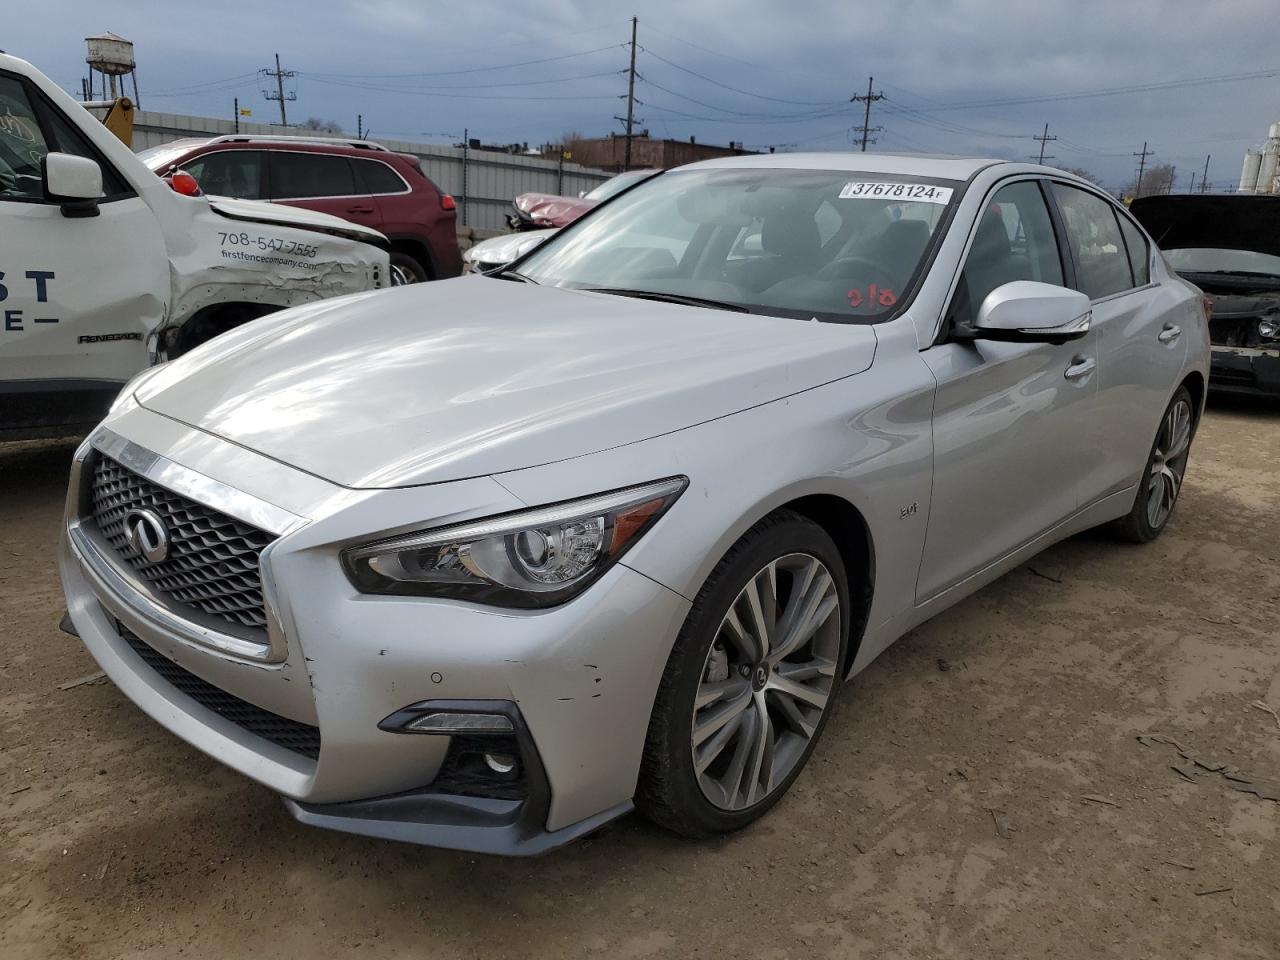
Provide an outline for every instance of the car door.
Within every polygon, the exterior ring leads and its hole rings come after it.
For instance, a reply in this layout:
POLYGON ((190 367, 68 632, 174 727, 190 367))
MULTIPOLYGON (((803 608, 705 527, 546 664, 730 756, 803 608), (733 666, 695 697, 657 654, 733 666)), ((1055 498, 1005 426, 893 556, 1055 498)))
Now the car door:
POLYGON ((123 382, 148 364, 147 335, 163 321, 169 296, 168 263, 161 230, 151 210, 64 114, 18 75, 0 72, 0 437, 66 425, 91 423, 101 416, 123 382), (47 195, 42 181, 45 157, 54 151, 92 158, 102 170, 104 194, 91 215, 69 210, 47 195))
POLYGON ((277 202, 330 214, 375 229, 381 229, 382 217, 374 198, 361 194, 348 158, 344 155, 298 151, 270 151, 270 182, 271 199, 277 202))
POLYGON ((937 380, 933 427, 935 459, 933 490, 924 550, 917 583, 917 602, 924 602, 978 572, 1057 525, 1078 509, 1083 448, 1090 442, 1097 397, 1096 340, 1092 333, 1079 340, 1057 343, 1017 343, 955 337, 948 332, 973 321, 985 296, 1000 285, 1017 280, 1033 280, 1063 286, 1069 280, 1070 263, 1062 257, 1059 235, 1042 182, 1035 177, 1004 182, 988 196, 972 234, 963 267, 956 284, 940 341, 921 354, 937 380))
POLYGON ((1075 288, 1089 295, 1092 302, 1092 330, 1097 339, 1099 407, 1093 426, 1093 439, 1082 449, 1082 498, 1089 503, 1132 486, 1139 478, 1148 457, 1158 423, 1182 369, 1189 340, 1167 310, 1169 299, 1157 284, 1151 284, 1151 248, 1141 229, 1112 201, 1079 185, 1054 182, 1050 188, 1060 214, 1068 253, 1074 264, 1075 288))

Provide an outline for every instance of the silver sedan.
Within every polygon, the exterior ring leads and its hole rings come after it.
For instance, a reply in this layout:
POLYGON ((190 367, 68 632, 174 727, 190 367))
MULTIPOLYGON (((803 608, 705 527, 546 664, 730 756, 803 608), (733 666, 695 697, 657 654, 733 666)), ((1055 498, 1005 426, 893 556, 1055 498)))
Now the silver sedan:
POLYGON ((1060 539, 1102 523, 1132 542, 1157 538, 1175 508, 1205 392, 1210 347, 1200 292, 1174 275, 1128 211, 1091 185, 1051 168, 989 160, 822 154, 721 159, 668 172, 612 199, 495 275, 420 285, 296 308, 255 321, 135 380, 75 457, 61 565, 72 624, 113 682, 157 721, 222 762, 278 791, 300 821, 356 833, 473 850, 530 854, 565 842, 633 809, 687 836, 725 834, 762 816, 799 776, 828 723, 842 683, 907 631, 1060 539))

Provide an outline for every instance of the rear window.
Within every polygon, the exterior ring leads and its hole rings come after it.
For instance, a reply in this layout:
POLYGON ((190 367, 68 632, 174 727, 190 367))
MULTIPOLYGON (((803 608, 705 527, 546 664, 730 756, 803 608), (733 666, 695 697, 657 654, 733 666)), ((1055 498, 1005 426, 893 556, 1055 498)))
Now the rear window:
POLYGON ((406 192, 408 188, 402 178, 389 166, 381 161, 357 159, 349 161, 354 164, 363 183, 363 190, 370 194, 394 194, 406 192))
POLYGON ((271 190, 273 199, 300 199, 359 195, 361 191, 357 189, 350 163, 346 157, 316 153, 272 152, 271 190))

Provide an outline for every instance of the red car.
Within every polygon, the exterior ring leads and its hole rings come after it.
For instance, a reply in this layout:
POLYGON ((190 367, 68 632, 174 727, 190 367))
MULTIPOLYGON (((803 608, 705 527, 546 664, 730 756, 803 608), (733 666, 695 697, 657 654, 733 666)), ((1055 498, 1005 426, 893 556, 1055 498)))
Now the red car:
POLYGON ((661 172, 657 169, 639 169, 625 172, 615 176, 576 198, 538 193, 527 193, 517 196, 513 202, 514 213, 508 215, 507 220, 513 230, 531 230, 565 226, 582 216, 585 212, 601 202, 661 172))
POLYGON ((373 142, 343 138, 234 135, 203 139, 184 139, 148 149, 138 156, 161 177, 179 168, 192 175, 206 194, 269 201, 329 213, 380 231, 391 241, 391 280, 397 285, 458 276, 463 268, 456 235, 455 199, 439 190, 422 170, 417 157, 395 153, 373 142))

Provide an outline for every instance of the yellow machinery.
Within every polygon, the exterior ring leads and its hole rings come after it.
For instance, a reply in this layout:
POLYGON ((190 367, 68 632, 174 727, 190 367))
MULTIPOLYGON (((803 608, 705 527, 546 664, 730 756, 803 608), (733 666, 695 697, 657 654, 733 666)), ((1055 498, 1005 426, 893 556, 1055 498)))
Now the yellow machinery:
POLYGON ((100 118, 109 131, 131 149, 134 121, 134 104, 128 97, 119 97, 113 100, 95 101, 86 102, 82 104, 87 110, 106 110, 105 115, 100 118))

